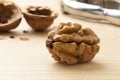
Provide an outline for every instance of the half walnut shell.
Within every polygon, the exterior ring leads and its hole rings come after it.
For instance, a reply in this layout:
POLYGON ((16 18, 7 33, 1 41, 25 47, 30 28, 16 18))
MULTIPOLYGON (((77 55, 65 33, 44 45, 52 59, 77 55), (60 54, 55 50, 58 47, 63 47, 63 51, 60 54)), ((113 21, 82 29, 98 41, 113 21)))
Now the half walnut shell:
POLYGON ((8 30, 14 29, 18 26, 21 21, 22 15, 21 10, 16 4, 11 1, 3 0, 1 0, 0 3, 0 31, 10 31, 8 30))
POLYGON ((89 62, 91 61, 99 50, 99 46, 97 45, 100 41, 100 40, 94 32, 89 28, 87 28, 83 29, 81 25, 77 23, 72 23, 68 22, 70 23, 62 23, 57 26, 50 32, 49 31, 48 38, 46 41, 46 45, 49 51, 52 55, 52 56, 55 60, 60 62, 64 62, 68 64, 84 63, 89 62))
POLYGON ((47 28, 53 23, 54 19, 58 16, 57 13, 56 13, 48 8, 48 7, 34 6, 29 6, 23 10, 23 13, 25 18, 27 22, 31 28, 37 31, 44 30, 47 28))

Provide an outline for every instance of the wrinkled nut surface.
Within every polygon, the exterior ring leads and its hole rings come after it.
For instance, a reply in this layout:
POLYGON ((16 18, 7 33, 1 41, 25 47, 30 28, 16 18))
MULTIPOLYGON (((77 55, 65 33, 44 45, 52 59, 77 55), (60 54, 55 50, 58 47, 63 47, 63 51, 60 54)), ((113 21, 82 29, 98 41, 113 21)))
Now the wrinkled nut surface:
POLYGON ((37 31, 44 30, 50 26, 53 22, 56 17, 58 16, 57 13, 56 13, 48 8, 48 7, 34 6, 29 6, 23 10, 23 13, 25 18, 27 22, 30 26, 31 27, 33 27, 31 28, 37 31))
POLYGON ((22 15, 21 10, 16 4, 11 1, 3 0, 1 0, 0 3, 0 31, 8 31, 17 27, 19 24, 21 20, 22 15))
POLYGON ((49 31, 48 38, 46 41, 46 45, 49 51, 52 55, 52 56, 56 61, 63 62, 67 62, 65 63, 69 64, 84 63, 89 62, 91 61, 99 50, 99 46, 97 45, 100 41, 100 40, 94 32, 89 28, 82 29, 82 26, 80 24, 76 23, 72 23, 68 22, 69 23, 62 23, 57 26, 50 32, 49 31))

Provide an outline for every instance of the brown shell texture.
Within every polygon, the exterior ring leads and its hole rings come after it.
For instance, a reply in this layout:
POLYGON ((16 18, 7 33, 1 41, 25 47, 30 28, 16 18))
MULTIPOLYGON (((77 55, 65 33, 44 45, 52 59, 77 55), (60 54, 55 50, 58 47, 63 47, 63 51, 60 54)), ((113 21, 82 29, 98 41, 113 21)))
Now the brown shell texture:
POLYGON ((25 10, 23 10, 24 17, 26 21, 32 29, 36 30, 34 31, 39 31, 44 30, 50 26, 53 22, 56 17, 58 16, 57 13, 56 13, 48 8, 49 7, 45 7, 37 6, 38 7, 34 6, 27 6, 29 7, 25 8, 25 10))
POLYGON ((89 28, 82 29, 82 26, 80 24, 76 23, 73 23, 70 22, 66 23, 61 23, 57 26, 50 32, 49 31, 48 38, 46 41, 46 45, 53 58, 57 61, 69 64, 83 63, 90 62, 94 57, 99 50, 100 47, 97 45, 100 41, 100 40, 94 32, 89 28))
POLYGON ((1 1, 0 2, 0 31, 8 31, 12 29, 14 29, 18 26, 21 21, 22 13, 21 14, 21 9, 14 3, 11 1, 3 0, 1 1))

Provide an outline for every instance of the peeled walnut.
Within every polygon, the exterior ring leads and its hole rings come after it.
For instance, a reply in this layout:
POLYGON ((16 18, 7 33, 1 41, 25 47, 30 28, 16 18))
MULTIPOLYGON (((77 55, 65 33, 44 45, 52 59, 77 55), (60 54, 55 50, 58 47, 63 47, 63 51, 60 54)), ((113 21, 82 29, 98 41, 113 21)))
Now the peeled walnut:
POLYGON ((8 31, 17 27, 19 24, 21 20, 22 15, 21 10, 16 4, 11 1, 3 0, 1 0, 0 3, 0 31, 8 31))
POLYGON ((48 8, 46 7, 36 6, 38 7, 34 6, 28 6, 27 9, 26 7, 24 11, 23 9, 23 13, 25 18, 27 22, 30 26, 31 27, 33 27, 31 28, 37 31, 41 30, 45 30, 47 28, 52 24, 54 20, 57 16, 57 13, 56 13, 48 8))
POLYGON ((100 41, 100 40, 94 32, 89 28, 82 29, 82 26, 80 24, 76 23, 72 23, 68 22, 70 23, 62 23, 57 26, 50 32, 49 31, 48 38, 46 41, 46 45, 49 51, 52 55, 52 56, 56 61, 63 62, 67 62, 65 63, 69 64, 84 63, 89 62, 91 61, 99 50, 99 46, 97 45, 100 41))

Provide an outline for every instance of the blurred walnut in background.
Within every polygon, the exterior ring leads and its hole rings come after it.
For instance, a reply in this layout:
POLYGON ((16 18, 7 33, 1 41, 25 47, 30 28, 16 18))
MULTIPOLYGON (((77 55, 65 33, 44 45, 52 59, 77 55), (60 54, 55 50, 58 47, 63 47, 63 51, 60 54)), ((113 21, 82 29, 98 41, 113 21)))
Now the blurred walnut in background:
POLYGON ((0 32, 3 31, 1 32, 6 31, 4 32, 9 31, 13 29, 17 28, 21 21, 22 17, 22 13, 20 7, 13 2, 9 0, 0 0, 0 32))
POLYGON ((49 8, 50 7, 36 6, 27 6, 23 11, 23 15, 26 21, 33 30, 37 31, 41 31, 47 29, 54 21, 57 17, 59 15, 54 11, 49 8))
POLYGON ((47 42, 46 40, 46 45, 49 51, 52 55, 53 58, 57 61, 62 62, 66 62, 68 64, 85 63, 91 61, 99 50, 99 46, 97 45, 100 41, 100 40, 94 32, 89 28, 82 29, 82 26, 80 24, 76 23, 72 23, 68 22, 69 23, 62 23, 57 26, 50 32, 49 31, 47 42))

